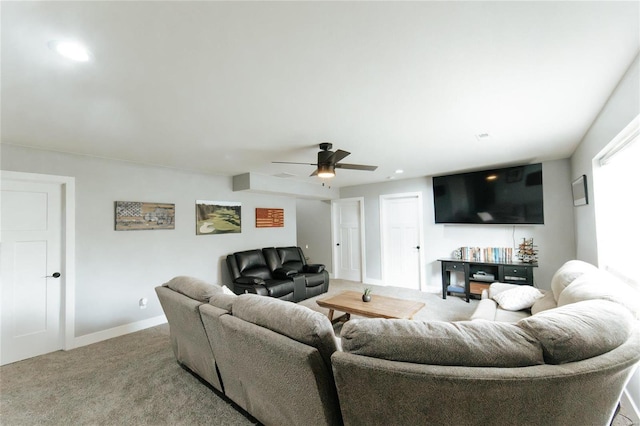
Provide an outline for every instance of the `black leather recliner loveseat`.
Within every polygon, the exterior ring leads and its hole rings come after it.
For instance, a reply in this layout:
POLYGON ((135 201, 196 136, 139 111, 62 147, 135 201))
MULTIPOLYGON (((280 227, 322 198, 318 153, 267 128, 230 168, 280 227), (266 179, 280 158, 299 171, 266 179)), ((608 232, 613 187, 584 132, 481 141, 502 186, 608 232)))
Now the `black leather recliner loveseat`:
POLYGON ((238 252, 228 255, 226 260, 232 281, 232 290, 237 294, 254 293, 284 300, 296 302, 327 292, 329 285, 329 275, 322 264, 308 264, 300 247, 265 248, 238 252))

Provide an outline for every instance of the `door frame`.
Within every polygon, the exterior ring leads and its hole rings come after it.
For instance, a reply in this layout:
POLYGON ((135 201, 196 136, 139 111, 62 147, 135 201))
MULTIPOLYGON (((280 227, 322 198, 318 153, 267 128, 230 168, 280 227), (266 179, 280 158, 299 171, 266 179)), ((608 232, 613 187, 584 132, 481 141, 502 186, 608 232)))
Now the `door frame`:
MULTIPOLYGON (((75 177, 19 172, 0 170, 0 181, 7 180, 34 183, 51 183, 61 185, 61 221, 61 287, 62 291, 61 300, 61 309, 60 328, 62 349, 66 350, 73 349, 75 345, 75 275, 76 271, 75 262, 75 177)), ((0 298, 2 289, 0 286, 0 298)))
POLYGON ((338 227, 338 221, 335 215, 335 210, 342 201, 357 202, 359 207, 359 218, 360 240, 360 260, 361 264, 360 273, 360 282, 365 282, 366 272, 366 257, 365 234, 364 203, 364 197, 353 197, 351 198, 343 198, 335 200, 331 200, 331 227, 332 263, 334 266, 334 276, 338 279, 340 279, 338 272, 338 252, 336 248, 336 243, 338 239, 339 232, 338 227))
POLYGON ((403 198, 416 197, 418 202, 418 239, 420 247, 419 251, 419 278, 418 288, 421 292, 425 287, 424 280, 425 275, 424 266, 424 230, 423 199, 422 192, 412 192, 388 194, 379 195, 380 230, 381 268, 381 281, 386 285, 385 265, 386 261, 385 257, 386 253, 389 249, 386 247, 385 234, 386 217, 385 216, 385 202, 388 200, 403 198))

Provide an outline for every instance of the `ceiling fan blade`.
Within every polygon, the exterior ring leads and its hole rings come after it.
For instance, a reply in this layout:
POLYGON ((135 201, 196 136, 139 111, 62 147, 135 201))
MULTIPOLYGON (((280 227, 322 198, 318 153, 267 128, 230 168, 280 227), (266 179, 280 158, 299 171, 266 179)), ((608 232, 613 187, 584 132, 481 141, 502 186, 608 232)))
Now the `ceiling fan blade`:
POLYGON ((337 163, 339 164, 335 164, 335 168, 349 169, 354 170, 370 171, 374 171, 376 170, 378 166, 365 165, 353 164, 341 163, 337 163))
POLYGON ((336 164, 337 162, 341 160, 348 155, 351 155, 351 153, 347 151, 344 151, 340 149, 333 153, 333 154, 330 159, 332 164, 336 164))
POLYGON ((327 162, 331 164, 335 164, 339 162, 341 160, 351 154, 350 153, 350 152, 338 149, 331 156, 327 158, 327 162))
POLYGON ((318 169, 317 169, 310 175, 309 175, 310 177, 317 176, 318 172, 318 169))
POLYGON ((315 163, 310 163, 292 162, 274 161, 272 161, 272 163, 285 164, 292 164, 309 165, 318 165, 315 163))

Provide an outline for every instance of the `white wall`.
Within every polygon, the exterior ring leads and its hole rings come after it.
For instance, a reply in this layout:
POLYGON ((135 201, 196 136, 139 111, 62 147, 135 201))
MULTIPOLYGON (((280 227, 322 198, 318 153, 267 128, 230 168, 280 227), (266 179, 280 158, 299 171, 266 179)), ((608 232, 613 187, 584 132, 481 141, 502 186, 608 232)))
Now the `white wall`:
POLYGON ((573 179, 583 175, 587 175, 589 204, 575 208, 575 215, 577 258, 598 265, 595 214, 595 204, 597 200, 593 191, 593 160, 602 149, 640 113, 640 56, 636 56, 633 62, 595 120, 571 158, 571 175, 573 179))
MULTIPOLYGON (((587 176, 589 205, 576 207, 574 211, 576 232, 577 258, 599 266, 596 229, 595 204, 599 201, 593 190, 593 160, 617 134, 621 132, 640 112, 640 54, 635 59, 602 109, 571 158, 571 164, 572 178, 576 178, 583 174, 587 176)), ((628 398, 635 404, 636 416, 640 416, 640 370, 636 370, 626 389, 628 398)), ((636 220, 630 216, 628 220, 636 220)))
POLYGON ((331 243, 331 201, 299 199, 296 201, 297 227, 297 245, 303 249, 305 256, 309 258, 308 262, 313 263, 324 264, 327 271, 333 275, 331 243))
POLYGON ((570 171, 569 160, 543 162, 544 209, 545 225, 520 225, 516 226, 496 225, 443 225, 434 223, 432 181, 431 177, 390 181, 384 183, 341 188, 341 198, 358 197, 365 197, 365 222, 367 267, 366 280, 381 280, 381 262, 379 196, 383 194, 390 194, 408 192, 422 192, 424 205, 424 248, 426 287, 431 291, 439 291, 441 287, 440 263, 436 259, 450 256, 453 250, 461 246, 494 247, 512 247, 524 238, 533 238, 539 250, 539 268, 534 271, 536 286, 549 290, 551 277, 561 264, 575 257, 570 171))
POLYGON ((294 198, 232 191, 232 178, 222 177, 75 155, 36 150, 2 144, 1 170, 72 176, 76 178, 76 337, 155 317, 163 313, 154 291, 155 287, 178 275, 190 275, 215 283, 228 283, 228 274, 224 260, 227 254, 246 249, 296 244, 296 207, 294 198), (114 231, 114 201, 138 201, 174 203, 176 207, 176 225, 174 230, 114 231), (242 232, 237 234, 195 236, 195 203, 196 199, 234 201, 242 202, 242 232), (255 207, 285 208, 285 228, 255 228, 255 207), (149 301, 147 310, 139 310, 138 299, 146 297, 149 301))

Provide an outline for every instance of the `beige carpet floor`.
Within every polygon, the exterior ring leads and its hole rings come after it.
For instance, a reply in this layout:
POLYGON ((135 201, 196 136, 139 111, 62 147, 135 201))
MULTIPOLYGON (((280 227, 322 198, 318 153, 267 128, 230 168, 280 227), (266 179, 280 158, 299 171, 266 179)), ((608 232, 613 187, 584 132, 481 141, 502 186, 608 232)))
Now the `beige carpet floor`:
MULTIPOLYGON (((253 425, 255 421, 177 364, 170 346, 168 325, 163 325, 69 351, 60 351, 0 367, 0 426, 41 425, 253 425)), ((416 314, 415 319, 466 320, 475 309, 476 301, 467 302, 456 296, 443 300, 440 295, 420 293, 413 291, 372 286, 375 294, 425 300, 426 306, 416 314)), ((333 280, 329 294, 348 289, 361 290, 364 285, 347 281, 333 280)), ((625 416, 624 407, 614 422, 615 426, 633 425, 625 416)), ((321 312, 327 311, 317 306, 315 300, 325 294, 301 303, 321 312)))

